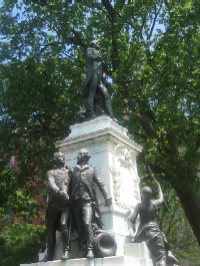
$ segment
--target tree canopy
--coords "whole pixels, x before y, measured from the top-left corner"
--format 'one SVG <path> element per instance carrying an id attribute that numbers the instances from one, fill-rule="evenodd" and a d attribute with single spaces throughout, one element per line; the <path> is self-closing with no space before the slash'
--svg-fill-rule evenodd
<path id="1" fill-rule="evenodd" d="M 135 140 L 143 145 L 143 151 L 140 157 L 141 173 L 147 174 L 146 165 L 162 180 L 167 181 L 175 190 L 199 244 L 200 244 L 200 205 L 199 176 L 200 154 L 200 129 L 199 125 L 200 109 L 200 59 L 199 55 L 200 47 L 200 7 L 197 0 L 151 0 L 147 1 L 139 0 L 128 1 L 122 0 L 83 1 L 4 0 L 1 5 L 0 24 L 1 49 L 0 60 L 0 87 L 0 147 L 3 169 L 11 155 L 17 155 L 19 164 L 17 177 L 10 187 L 10 192 L 15 191 L 16 187 L 24 188 L 31 176 L 37 183 L 43 182 L 45 173 L 49 166 L 50 159 L 55 148 L 54 143 L 68 134 L 69 126 L 76 122 L 76 115 L 82 102 L 81 91 L 85 77 L 85 50 L 91 39 L 98 39 L 105 62 L 108 77 L 112 84 L 112 100 L 115 116 L 129 129 L 129 133 L 134 135 Z"/>

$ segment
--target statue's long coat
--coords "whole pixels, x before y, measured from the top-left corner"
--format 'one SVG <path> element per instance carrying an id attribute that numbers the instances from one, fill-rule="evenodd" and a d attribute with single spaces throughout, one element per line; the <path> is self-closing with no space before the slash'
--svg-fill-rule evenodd
<path id="1" fill-rule="evenodd" d="M 85 84 L 83 90 L 83 94 L 86 98 L 88 96 L 89 92 L 89 85 L 91 81 L 92 77 L 93 79 L 94 75 L 96 75 L 100 78 L 102 77 L 103 71 L 103 60 L 99 52 L 96 48 L 87 48 L 86 56 L 87 66 L 87 72 Z"/>

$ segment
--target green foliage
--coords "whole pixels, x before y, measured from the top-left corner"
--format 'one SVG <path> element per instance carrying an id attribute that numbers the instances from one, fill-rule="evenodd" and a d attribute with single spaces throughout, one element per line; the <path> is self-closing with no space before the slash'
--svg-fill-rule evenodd
<path id="1" fill-rule="evenodd" d="M 26 263 L 35 262 L 37 258 L 36 255 L 37 255 L 41 245 L 42 238 L 44 238 L 44 234 L 45 230 L 44 226 L 36 226 L 29 224 L 19 222 L 21 223 L 15 223 L 11 225 L 7 225 L 2 233 L 0 233 L 0 245 L 1 247 L 0 252 L 0 256 L 1 266 L 17 266 L 22 263 Z"/>
<path id="2" fill-rule="evenodd" d="M 197 242 L 192 231 L 191 227 L 188 222 L 183 210 L 181 207 L 180 202 L 174 190 L 170 187 L 165 184 L 165 194 L 168 208 L 162 206 L 159 211 L 159 215 L 158 220 L 161 230 L 165 233 L 171 249 L 178 259 L 181 260 L 187 259 L 188 260 L 195 265 L 200 265 L 200 261 L 199 254 L 200 250 Z"/>
<path id="3" fill-rule="evenodd" d="M 4 228 L 4 224 L 12 223 L 17 219 L 24 219 L 27 221 L 31 221 L 32 218 L 37 216 L 42 208 L 42 201 L 39 205 L 38 199 L 39 200 L 43 193 L 30 184 L 22 185 L 19 180 L 20 180 L 19 172 L 15 171 L 15 170 L 8 166 L 2 161 L 0 161 L 0 181 L 1 179 L 0 186 L 1 195 L 0 204 L 0 219 L 2 226 L 1 230 Z"/>

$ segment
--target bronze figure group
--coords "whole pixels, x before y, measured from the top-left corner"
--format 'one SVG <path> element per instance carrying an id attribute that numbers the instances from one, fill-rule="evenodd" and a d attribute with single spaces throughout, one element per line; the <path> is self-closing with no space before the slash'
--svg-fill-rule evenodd
<path id="1" fill-rule="evenodd" d="M 54 255 L 56 240 L 56 230 L 60 230 L 63 243 L 63 251 L 62 260 L 66 260 L 70 258 L 70 229 L 72 225 L 78 234 L 79 240 L 80 257 L 86 257 L 90 259 L 94 258 L 94 237 L 99 233 L 106 232 L 102 224 L 98 208 L 95 206 L 98 204 L 95 193 L 94 184 L 98 186 L 104 197 L 106 202 L 106 206 L 110 206 L 112 204 L 112 200 L 107 191 L 104 184 L 97 175 L 95 168 L 89 165 L 90 153 L 85 149 L 81 149 L 77 157 L 77 165 L 72 169 L 68 169 L 65 165 L 64 155 L 60 152 L 56 152 L 53 157 L 54 164 L 52 169 L 47 172 L 48 188 L 48 206 L 46 214 L 47 240 L 47 253 L 45 257 L 42 261 L 49 261 L 54 259 Z"/>
<path id="2" fill-rule="evenodd" d="M 62 260 L 66 260 L 70 258 L 70 235 L 72 227 L 77 231 L 79 242 L 79 257 L 85 257 L 89 259 L 93 259 L 95 255 L 100 257 L 114 255 L 116 251 L 116 244 L 114 239 L 107 233 L 102 223 L 94 186 L 96 184 L 100 190 L 106 202 L 106 206 L 112 205 L 112 200 L 105 187 L 104 183 L 100 180 L 94 167 L 89 164 L 90 154 L 86 149 L 81 149 L 77 156 L 77 165 L 72 169 L 68 169 L 65 164 L 64 155 L 60 152 L 56 152 L 53 157 L 53 168 L 47 172 L 48 190 L 48 206 L 46 214 L 47 240 L 47 253 L 42 261 L 49 261 L 54 259 L 54 255 L 56 240 L 56 230 L 60 230 L 63 243 L 63 251 Z M 164 234 L 160 229 L 156 221 L 157 209 L 163 203 L 164 199 L 161 187 L 158 181 L 154 179 L 158 188 L 159 198 L 152 201 L 152 191 L 150 187 L 143 187 L 141 190 L 141 203 L 136 204 L 131 220 L 133 228 L 133 232 L 135 232 L 135 225 L 138 215 L 140 219 L 139 226 L 135 235 L 134 243 L 146 242 L 151 254 L 153 260 L 156 266 L 162 266 L 178 264 L 180 263 L 174 256 L 170 250 L 169 245 Z M 94 255 L 95 245 L 95 241 L 103 237 L 112 241 L 111 251 L 107 252 L 96 252 Z"/>

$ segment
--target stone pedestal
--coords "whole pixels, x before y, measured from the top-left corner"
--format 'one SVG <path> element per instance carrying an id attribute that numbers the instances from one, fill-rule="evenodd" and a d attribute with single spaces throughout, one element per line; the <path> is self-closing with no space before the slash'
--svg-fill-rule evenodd
<path id="1" fill-rule="evenodd" d="M 124 245 L 124 256 L 118 256 L 102 258 L 98 258 L 90 260 L 85 259 L 71 259 L 67 261 L 56 260 L 54 261 L 36 263 L 28 264 L 21 264 L 21 266 L 111 266 L 115 265 L 122 266 L 153 266 L 153 263 L 151 259 L 147 258 L 148 254 L 145 253 L 149 251 L 146 249 L 146 245 L 143 243 L 141 244 L 128 244 Z"/>
<path id="2" fill-rule="evenodd" d="M 65 139 L 57 143 L 58 149 L 65 154 L 66 164 L 70 167 L 74 167 L 76 164 L 78 151 L 82 148 L 87 148 L 87 149 L 91 155 L 90 164 L 97 168 L 97 172 L 106 186 L 113 200 L 113 206 L 110 208 L 104 206 L 105 202 L 97 188 L 97 193 L 98 201 L 100 205 L 100 209 L 102 213 L 102 217 L 105 227 L 114 235 L 118 245 L 117 255 L 123 255 L 123 245 L 126 241 L 126 237 L 131 234 L 131 227 L 127 220 L 127 214 L 128 210 L 133 210 L 135 206 L 140 200 L 139 179 L 137 171 L 136 158 L 142 147 L 131 140 L 126 129 L 115 122 L 110 118 L 106 116 L 103 116 L 89 121 L 71 126 L 71 134 Z"/>
<path id="3" fill-rule="evenodd" d="M 150 259 L 140 259 L 127 256 L 116 256 L 114 257 L 110 257 L 94 259 L 89 261 L 90 260 L 84 259 L 77 259 L 69 260 L 65 262 L 61 261 L 55 261 L 43 263 L 23 264 L 20 265 L 23 266 L 134 266 L 153 266 L 153 265 Z"/>

